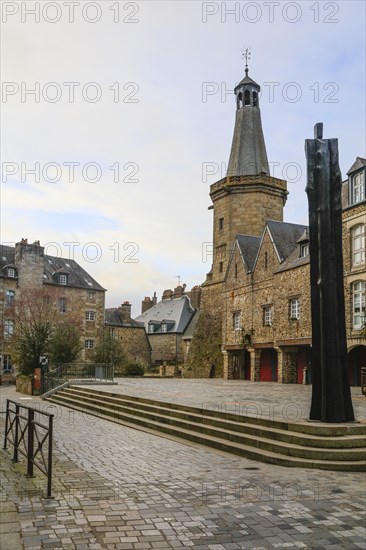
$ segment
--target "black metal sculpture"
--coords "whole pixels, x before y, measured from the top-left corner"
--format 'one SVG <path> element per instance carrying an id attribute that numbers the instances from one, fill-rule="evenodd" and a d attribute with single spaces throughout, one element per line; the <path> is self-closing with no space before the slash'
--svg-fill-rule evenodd
<path id="1" fill-rule="evenodd" d="M 310 420 L 319 420 L 323 422 L 346 422 L 354 420 L 354 415 L 348 378 L 343 276 L 342 231 L 342 214 L 341 193 L 342 181 L 338 158 L 338 139 L 323 139 L 323 123 L 317 123 L 314 128 L 314 138 L 305 141 L 305 149 L 307 160 L 307 190 L 309 209 L 310 266 L 312 335 L 312 398 L 310 414 Z"/>

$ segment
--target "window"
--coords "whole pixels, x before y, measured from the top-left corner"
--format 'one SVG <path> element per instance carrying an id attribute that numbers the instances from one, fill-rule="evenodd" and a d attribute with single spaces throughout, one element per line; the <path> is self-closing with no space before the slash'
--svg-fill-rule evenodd
<path id="1" fill-rule="evenodd" d="M 13 268 L 8 268 L 8 277 L 14 278 L 15 276 L 15 269 Z"/>
<path id="2" fill-rule="evenodd" d="M 5 320 L 4 325 L 4 336 L 7 338 L 9 338 L 13 336 L 14 332 L 14 322 L 11 320 Z"/>
<path id="3" fill-rule="evenodd" d="M 303 258 L 309 255 L 309 243 L 304 243 L 300 245 L 300 258 Z"/>
<path id="4" fill-rule="evenodd" d="M 162 323 L 161 328 L 162 332 L 166 333 L 167 331 L 167 323 Z"/>
<path id="5" fill-rule="evenodd" d="M 109 334 L 112 339 L 117 339 L 117 336 L 115 328 L 110 328 L 109 330 Z"/>
<path id="6" fill-rule="evenodd" d="M 5 307 L 12 307 L 14 306 L 15 296 L 15 292 L 13 291 L 9 291 L 8 289 L 5 294 Z"/>
<path id="7" fill-rule="evenodd" d="M 365 199 L 365 183 L 364 172 L 362 171 L 352 176 L 351 181 L 351 204 L 355 204 L 360 202 Z"/>
<path id="8" fill-rule="evenodd" d="M 219 272 L 222 273 L 223 271 L 223 262 L 219 262 Z"/>
<path id="9" fill-rule="evenodd" d="M 224 226 L 224 218 L 219 218 L 219 230 L 223 230 Z"/>
<path id="10" fill-rule="evenodd" d="M 59 284 L 63 285 L 67 285 L 67 276 L 63 274 L 60 274 L 59 277 Z"/>
<path id="11" fill-rule="evenodd" d="M 149 324 L 148 328 L 148 332 L 150 333 L 154 333 L 154 326 L 153 324 Z"/>
<path id="12" fill-rule="evenodd" d="M 234 277 L 237 278 L 238 276 L 238 266 L 236 262 L 235 265 L 235 270 Z"/>
<path id="13" fill-rule="evenodd" d="M 352 265 L 359 265 L 365 263 L 365 225 L 359 225 L 351 230 L 351 237 L 352 241 L 351 245 L 352 253 Z"/>
<path id="14" fill-rule="evenodd" d="M 66 311 L 66 298 L 59 298 L 59 310 L 61 313 L 65 313 Z"/>
<path id="15" fill-rule="evenodd" d="M 241 328 L 241 316 L 240 312 L 234 312 L 233 315 L 233 330 L 240 330 Z"/>
<path id="16" fill-rule="evenodd" d="M 91 291 L 88 291 L 87 296 L 88 302 L 92 302 L 91 303 L 95 302 L 95 292 Z"/>
<path id="17" fill-rule="evenodd" d="M 3 372 L 12 372 L 12 365 L 11 356 L 8 354 L 6 354 L 2 356 L 3 358 L 3 363 L 2 368 L 3 366 Z"/>
<path id="18" fill-rule="evenodd" d="M 300 317 L 300 302 L 299 298 L 295 298 L 290 300 L 289 307 L 290 319 L 293 320 L 298 320 Z"/>
<path id="19" fill-rule="evenodd" d="M 94 347 L 94 340 L 92 339 L 88 339 L 86 340 L 85 341 L 85 349 L 93 349 Z"/>
<path id="20" fill-rule="evenodd" d="M 86 321 L 95 321 L 95 312 L 93 311 L 86 311 L 85 313 L 85 317 Z"/>
<path id="21" fill-rule="evenodd" d="M 263 308 L 263 322 L 264 326 L 271 326 L 272 324 L 272 308 L 271 306 L 267 306 Z"/>
<path id="22" fill-rule="evenodd" d="M 366 283 L 363 281 L 358 281 L 352 284 L 353 306 L 353 329 L 360 329 L 363 327 L 365 320 L 365 293 Z"/>
<path id="23" fill-rule="evenodd" d="M 268 254 L 269 253 L 265 252 L 264 259 L 264 268 L 267 269 L 268 267 Z"/>

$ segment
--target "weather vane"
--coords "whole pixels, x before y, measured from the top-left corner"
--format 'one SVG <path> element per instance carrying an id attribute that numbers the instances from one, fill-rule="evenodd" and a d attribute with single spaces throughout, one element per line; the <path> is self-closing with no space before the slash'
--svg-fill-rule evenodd
<path id="1" fill-rule="evenodd" d="M 179 286 L 181 282 L 181 278 L 179 274 L 178 276 L 175 277 L 178 279 L 178 286 Z"/>
<path id="2" fill-rule="evenodd" d="M 246 76 L 248 73 L 248 61 L 249 61 L 251 56 L 251 52 L 250 48 L 251 47 L 247 48 L 242 53 L 242 59 L 245 59 L 245 70 Z"/>

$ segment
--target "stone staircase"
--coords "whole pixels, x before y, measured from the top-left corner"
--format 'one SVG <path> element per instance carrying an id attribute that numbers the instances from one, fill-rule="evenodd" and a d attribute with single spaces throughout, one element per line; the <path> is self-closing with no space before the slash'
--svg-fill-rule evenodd
<path id="1" fill-rule="evenodd" d="M 177 440 L 184 440 L 208 446 L 254 460 L 290 467 L 312 468 L 345 471 L 366 471 L 366 424 L 340 424 L 335 425 L 316 423 L 284 422 L 243 416 L 188 406 L 117 394 L 77 386 L 69 386 L 48 397 L 49 401 L 137 429 Z"/>

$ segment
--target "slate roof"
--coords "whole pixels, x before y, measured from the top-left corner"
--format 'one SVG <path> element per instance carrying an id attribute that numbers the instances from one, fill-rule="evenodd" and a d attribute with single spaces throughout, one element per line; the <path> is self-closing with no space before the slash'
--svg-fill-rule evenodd
<path id="1" fill-rule="evenodd" d="M 258 83 L 257 83 L 246 74 L 246 76 L 235 86 L 235 90 L 243 85 L 249 84 L 258 87 L 260 90 L 260 87 Z"/>
<path id="2" fill-rule="evenodd" d="M 255 263 L 261 240 L 261 238 L 253 236 L 238 234 L 236 238 L 239 248 L 247 269 L 248 273 L 252 271 Z"/>
<path id="3" fill-rule="evenodd" d="M 347 174 L 348 175 L 364 167 L 366 167 L 366 159 L 361 157 L 356 157 L 356 160 L 348 171 Z"/>
<path id="4" fill-rule="evenodd" d="M 267 227 L 273 240 L 274 245 L 281 263 L 290 256 L 290 255 L 298 246 L 297 241 L 303 236 L 304 232 L 307 228 L 307 226 L 290 223 L 271 220 L 267 220 Z"/>
<path id="5" fill-rule="evenodd" d="M 1 245 L 0 248 L 0 276 L 3 276 L 3 268 L 6 266 L 15 267 L 15 249 L 16 248 L 3 245 Z"/>
<path id="6" fill-rule="evenodd" d="M 193 338 L 193 334 L 195 330 L 198 320 L 200 314 L 200 310 L 198 308 L 194 313 L 194 314 L 189 323 L 186 329 L 182 338 L 184 340 L 189 340 Z"/>
<path id="7" fill-rule="evenodd" d="M 157 323 L 157 322 L 161 323 L 163 321 L 174 321 L 173 325 L 169 323 L 167 329 L 167 333 L 183 333 L 192 317 L 194 313 L 194 311 L 187 296 L 183 296 L 180 298 L 175 298 L 163 300 L 159 302 L 142 314 L 136 317 L 135 321 L 144 323 L 146 331 L 148 332 L 148 326 L 150 321 Z"/>
<path id="8" fill-rule="evenodd" d="M 58 284 L 58 282 L 54 275 L 57 273 L 68 274 L 68 282 L 67 287 L 86 288 L 84 289 L 92 290 L 105 291 L 105 289 L 98 283 L 74 260 L 46 255 L 44 255 L 44 270 L 43 283 L 48 284 Z M 0 276 L 3 276 L 3 269 L 6 265 L 15 264 L 15 248 L 1 245 L 0 250 L 0 265 L 1 269 Z"/>
<path id="9" fill-rule="evenodd" d="M 300 253 L 299 247 L 296 247 L 288 257 L 280 266 L 275 272 L 276 273 L 282 272 L 288 270 L 310 263 L 310 256 L 308 255 L 304 257 L 299 257 L 299 251 Z"/>
<path id="10" fill-rule="evenodd" d="M 105 311 L 105 324 L 118 327 L 129 327 L 144 328 L 144 323 L 138 322 L 131 318 L 127 321 L 123 321 L 122 314 L 120 308 L 106 308 Z"/>
<path id="11" fill-rule="evenodd" d="M 90 276 L 76 261 L 52 256 L 44 255 L 45 261 L 44 283 L 49 284 L 55 284 L 56 282 L 53 274 L 61 269 L 63 273 L 68 273 L 68 282 L 67 286 L 70 287 L 85 288 L 89 290 L 94 290 L 105 291 L 105 289 Z"/>

